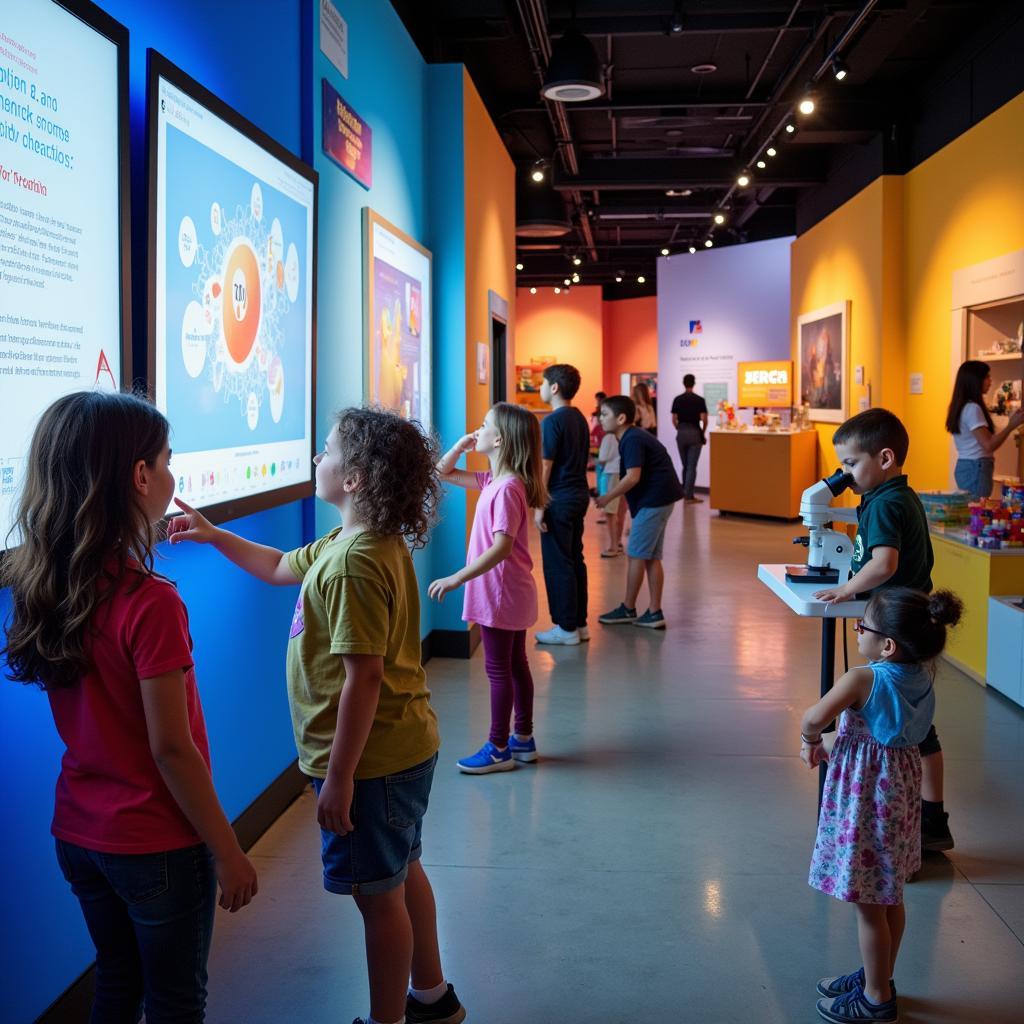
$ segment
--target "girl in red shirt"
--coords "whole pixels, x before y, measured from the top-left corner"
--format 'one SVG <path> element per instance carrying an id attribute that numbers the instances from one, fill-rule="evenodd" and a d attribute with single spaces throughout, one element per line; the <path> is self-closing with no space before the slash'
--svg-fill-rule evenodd
<path id="1" fill-rule="evenodd" d="M 218 881 L 221 906 L 234 912 L 249 903 L 258 888 L 255 869 L 239 845 L 213 788 L 205 726 L 194 674 L 187 612 L 173 584 L 152 570 L 157 525 L 164 516 L 174 490 L 166 419 L 149 403 L 133 396 L 96 392 L 71 393 L 55 402 L 42 416 L 33 436 L 15 527 L 19 542 L 0 571 L 0 584 L 11 589 L 14 607 L 3 650 L 12 680 L 39 685 L 47 693 L 56 726 L 66 748 L 57 785 L 53 825 L 58 863 L 79 902 L 97 952 L 93 1021 L 138 1020 L 144 1008 L 147 1023 L 204 1021 L 206 971 Z"/>

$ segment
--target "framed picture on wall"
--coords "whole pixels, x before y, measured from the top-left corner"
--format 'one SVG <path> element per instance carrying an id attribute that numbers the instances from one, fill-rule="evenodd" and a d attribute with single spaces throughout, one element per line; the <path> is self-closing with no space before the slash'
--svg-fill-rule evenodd
<path id="1" fill-rule="evenodd" d="M 364 267 L 364 396 L 367 401 L 419 422 L 428 429 L 432 426 L 431 395 L 431 289 L 432 257 L 429 251 L 369 208 L 363 210 Z"/>
<path id="2" fill-rule="evenodd" d="M 848 299 L 797 317 L 797 360 L 798 404 L 807 403 L 810 408 L 810 417 L 813 421 L 840 423 L 848 417 L 848 368 L 850 303 Z"/>
<path id="3" fill-rule="evenodd" d="M 489 346 L 483 342 L 477 342 L 476 357 L 477 383 L 485 385 L 489 382 L 489 366 L 490 358 Z"/>

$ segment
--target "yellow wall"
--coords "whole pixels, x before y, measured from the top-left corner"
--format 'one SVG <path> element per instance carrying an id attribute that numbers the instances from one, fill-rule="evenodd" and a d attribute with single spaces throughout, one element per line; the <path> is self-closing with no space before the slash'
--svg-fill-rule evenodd
<path id="1" fill-rule="evenodd" d="M 798 316 L 841 301 L 850 301 L 850 351 L 848 369 L 848 406 L 851 415 L 859 411 L 859 399 L 867 396 L 870 383 L 872 405 L 884 405 L 901 415 L 896 379 L 900 360 L 893 355 L 900 347 L 900 269 L 899 222 L 886 219 L 899 211 L 903 183 L 900 178 L 883 176 L 792 243 L 791 251 L 791 307 L 793 359 L 797 359 Z M 819 424 L 819 469 L 823 474 L 834 468 L 835 459 L 831 440 L 836 424 Z M 856 366 L 864 366 L 864 385 L 854 384 Z"/>
<path id="2" fill-rule="evenodd" d="M 842 300 L 851 300 L 850 414 L 856 413 L 864 389 L 854 384 L 854 366 L 863 365 L 872 386 L 872 405 L 889 408 L 903 419 L 912 438 L 907 470 L 917 489 L 944 489 L 950 485 L 951 440 L 943 427 L 954 371 L 951 307 L 953 271 L 1024 247 L 1024 93 L 1008 103 L 903 177 L 889 176 L 878 179 L 793 243 L 791 263 L 791 316 L 795 359 L 797 315 Z M 819 425 L 821 468 L 832 465 L 831 425 Z M 924 374 L 924 394 L 909 395 L 909 374 Z"/>
<path id="3" fill-rule="evenodd" d="M 951 316 L 952 272 L 1024 247 L 1024 93 L 1009 102 L 906 175 L 904 213 L 906 373 L 924 373 L 924 394 L 905 398 L 905 419 L 912 441 L 915 486 L 927 489 L 944 488 L 949 485 L 950 441 L 942 428 L 953 380 Z M 929 438 L 932 443 L 920 444 L 921 438 Z"/>

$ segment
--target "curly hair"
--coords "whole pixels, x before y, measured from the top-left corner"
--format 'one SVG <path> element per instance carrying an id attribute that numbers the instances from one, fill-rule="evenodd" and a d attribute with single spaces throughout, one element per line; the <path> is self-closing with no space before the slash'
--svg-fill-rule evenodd
<path id="1" fill-rule="evenodd" d="M 436 439 L 426 434 L 418 423 L 376 408 L 352 408 L 337 413 L 334 418 L 343 473 L 355 473 L 362 483 L 353 495 L 356 514 L 369 529 L 381 535 L 402 535 L 413 549 L 423 548 L 434 523 L 441 492 L 435 469 L 440 453 Z"/>

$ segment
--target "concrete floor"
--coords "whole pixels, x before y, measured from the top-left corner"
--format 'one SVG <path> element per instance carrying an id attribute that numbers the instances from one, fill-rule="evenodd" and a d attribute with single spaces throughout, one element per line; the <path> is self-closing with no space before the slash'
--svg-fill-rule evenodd
<path id="1" fill-rule="evenodd" d="M 816 777 L 798 761 L 800 714 L 818 695 L 818 624 L 792 614 L 754 578 L 757 561 L 785 562 L 799 555 L 789 542 L 801 527 L 717 517 L 704 506 L 678 507 L 668 527 L 665 633 L 596 624 L 597 615 L 620 602 L 624 560 L 600 560 L 598 526 L 588 523 L 592 642 L 573 649 L 530 647 L 537 691 L 536 727 L 541 763 L 483 778 L 459 775 L 453 763 L 484 741 L 488 719 L 487 685 L 479 650 L 471 662 L 436 659 L 427 668 L 444 742 L 424 832 L 424 861 L 436 890 L 447 973 L 476 1024 L 625 1024 L 629 1022 L 795 1022 L 815 1020 L 815 981 L 858 966 L 854 910 L 809 889 L 806 879 L 815 826 Z M 939 671 L 937 726 L 946 751 L 947 807 L 958 847 L 947 857 L 933 854 L 907 893 L 908 931 L 896 973 L 904 1022 L 1020 1024 L 1024 1011 L 1024 713 L 944 664 Z M 368 1008 L 360 919 L 351 901 L 322 891 L 313 799 L 306 794 L 254 847 L 262 891 L 252 907 L 235 916 L 219 913 L 212 957 L 209 1020 L 214 1024 L 345 1024 Z"/>

